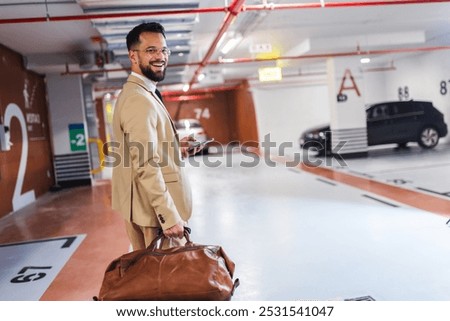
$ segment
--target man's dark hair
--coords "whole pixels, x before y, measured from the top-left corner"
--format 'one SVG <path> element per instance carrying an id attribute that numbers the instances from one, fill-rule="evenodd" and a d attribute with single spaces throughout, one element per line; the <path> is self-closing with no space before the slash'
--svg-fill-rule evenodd
<path id="1" fill-rule="evenodd" d="M 155 22 L 151 22 L 149 23 L 143 23 L 133 28 L 128 34 L 126 38 L 127 45 L 128 51 L 136 44 L 139 44 L 139 38 L 142 32 L 149 32 L 160 33 L 165 37 L 165 30 L 163 26 L 159 23 Z"/>

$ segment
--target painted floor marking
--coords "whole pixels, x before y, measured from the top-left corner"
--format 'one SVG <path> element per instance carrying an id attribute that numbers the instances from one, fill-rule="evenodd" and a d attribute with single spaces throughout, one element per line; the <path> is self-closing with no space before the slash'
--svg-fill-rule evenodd
<path id="1" fill-rule="evenodd" d="M 377 181 L 366 177 L 362 177 L 337 171 L 333 169 L 301 163 L 295 167 L 301 170 L 337 182 L 352 186 L 362 190 L 388 198 L 397 202 L 405 204 L 410 206 L 446 217 L 450 218 L 450 201 L 442 198 L 427 194 L 422 193 L 415 190 L 411 190 Z M 270 159 L 283 164 L 289 163 L 289 158 L 282 156 L 270 155 Z M 256 148 L 250 150 L 259 156 L 264 158 L 264 153 Z"/>
<path id="2" fill-rule="evenodd" d="M 13 243 L 0 245 L 0 300 L 5 301 L 13 301 L 17 300 L 28 301 L 38 301 L 84 239 L 85 234 L 80 235 Z"/>

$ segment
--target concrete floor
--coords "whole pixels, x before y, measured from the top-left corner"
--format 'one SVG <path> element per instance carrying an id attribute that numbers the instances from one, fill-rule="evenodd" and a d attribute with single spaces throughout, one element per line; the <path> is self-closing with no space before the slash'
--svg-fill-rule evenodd
<path id="1" fill-rule="evenodd" d="M 194 215 L 189 223 L 192 229 L 192 240 L 197 243 L 220 244 L 236 264 L 236 276 L 242 281 L 232 300 L 342 300 L 368 296 L 376 300 L 450 300 L 450 278 L 446 274 L 450 269 L 450 227 L 446 224 L 450 217 L 450 203 L 448 197 L 450 169 L 449 145 L 440 145 L 436 150 L 424 151 L 414 146 L 407 150 L 381 149 L 371 152 L 369 158 L 346 160 L 346 167 L 334 162 L 326 167 L 327 173 L 322 172 L 322 168 L 288 167 L 281 162 L 269 163 L 262 158 L 236 152 L 222 156 L 214 155 L 194 157 L 186 164 L 194 194 Z M 0 220 L 0 244 L 44 238 L 83 234 L 87 236 L 40 299 L 45 300 L 90 300 L 98 291 L 106 264 L 129 249 L 120 218 L 109 209 L 110 186 L 107 179 L 97 186 L 76 188 L 46 195 L 33 204 Z M 90 274 L 88 282 L 74 282 L 86 270 Z"/>
<path id="2" fill-rule="evenodd" d="M 235 300 L 340 300 L 366 296 L 370 296 L 376 300 L 449 300 L 450 278 L 445 276 L 450 267 L 450 230 L 446 223 L 449 218 L 412 207 L 394 200 L 300 170 L 283 166 L 269 167 L 262 162 L 257 167 L 249 168 L 239 166 L 239 162 L 248 162 L 250 158 L 233 153 L 233 166 L 213 168 L 204 166 L 189 169 L 195 197 L 195 217 L 190 221 L 196 241 L 222 244 L 237 264 L 236 274 L 241 280 L 241 286 L 235 296 Z M 377 159 L 350 160 L 347 167 L 336 170 L 347 171 L 358 170 L 360 174 L 377 167 Z M 409 168 L 421 154 L 402 159 L 405 168 Z M 439 175 L 442 179 L 449 174 L 449 161 L 445 172 Z M 397 155 L 392 153 L 387 164 L 392 164 Z M 441 169 L 432 166 L 426 173 Z M 422 175 L 423 182 L 427 181 L 427 175 Z M 439 184 L 444 184 L 446 180 L 440 179 Z M 362 167 L 368 163 L 372 164 L 366 168 Z M 401 177 L 410 178 L 405 173 Z"/>

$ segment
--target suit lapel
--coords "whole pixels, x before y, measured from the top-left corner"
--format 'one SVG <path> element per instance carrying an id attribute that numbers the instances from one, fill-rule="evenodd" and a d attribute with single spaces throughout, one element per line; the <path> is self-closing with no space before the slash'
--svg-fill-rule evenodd
<path id="1" fill-rule="evenodd" d="M 171 117 L 168 111 L 163 103 L 156 94 L 151 91 L 149 91 L 150 93 L 155 99 L 164 111 L 169 119 L 172 127 L 175 133 L 176 134 L 177 134 L 177 130 L 175 126 L 174 122 Z"/>
<path id="2" fill-rule="evenodd" d="M 135 83 L 143 88 L 152 95 L 152 97 L 156 100 L 160 107 L 164 111 L 168 118 L 174 131 L 176 137 L 178 137 L 177 130 L 173 121 L 165 106 L 162 101 L 157 94 L 151 91 L 145 84 L 142 80 L 132 75 L 130 75 L 127 80 L 127 81 Z"/>

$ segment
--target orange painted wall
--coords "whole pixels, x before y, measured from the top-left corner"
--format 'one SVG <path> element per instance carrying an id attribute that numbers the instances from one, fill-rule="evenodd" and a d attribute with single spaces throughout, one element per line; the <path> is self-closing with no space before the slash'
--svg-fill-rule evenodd
<path id="1" fill-rule="evenodd" d="M 165 104 L 169 112 L 174 120 L 186 118 L 192 118 L 199 119 L 206 132 L 218 142 L 225 145 L 231 142 L 245 143 L 247 141 L 257 141 L 258 137 L 257 132 L 255 112 L 252 97 L 247 89 L 247 85 L 243 85 L 242 89 L 214 92 L 197 96 L 207 98 L 194 100 L 175 102 L 165 98 Z"/>
<path id="2" fill-rule="evenodd" d="M 252 96 L 247 81 L 241 87 L 233 92 L 233 96 L 231 102 L 232 113 L 234 117 L 232 125 L 233 127 L 232 131 L 235 133 L 236 140 L 243 144 L 256 147 L 258 144 L 258 131 L 256 123 L 256 114 Z"/>
<path id="3" fill-rule="evenodd" d="M 0 218 L 13 211 L 12 201 L 14 190 L 18 181 L 19 164 L 22 160 L 26 165 L 21 193 L 33 191 L 37 197 L 47 192 L 54 183 L 52 156 L 47 115 L 46 92 L 44 78 L 34 73 L 24 69 L 22 59 L 20 55 L 0 45 L 0 123 L 4 125 L 5 117 L 5 111 L 10 104 L 16 104 L 22 113 L 26 123 L 26 130 L 28 146 L 28 155 L 26 159 L 22 157 L 22 128 L 16 116 L 11 119 L 10 129 L 12 146 L 10 151 L 0 151 L 0 193 L 1 197 L 0 208 Z"/>

